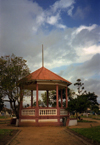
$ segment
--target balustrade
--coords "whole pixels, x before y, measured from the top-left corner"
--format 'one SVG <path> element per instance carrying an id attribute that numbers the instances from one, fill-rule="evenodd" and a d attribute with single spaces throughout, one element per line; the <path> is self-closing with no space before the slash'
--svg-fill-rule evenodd
<path id="1" fill-rule="evenodd" d="M 60 109 L 60 115 L 68 115 L 68 111 L 64 109 Z"/>
<path id="2" fill-rule="evenodd" d="M 39 109 L 39 116 L 53 116 L 57 115 L 57 109 Z M 35 116 L 35 109 L 22 109 L 21 114 L 23 116 Z M 68 115 L 68 111 L 64 109 L 60 109 L 60 115 Z"/>
<path id="3" fill-rule="evenodd" d="M 21 111 L 21 115 L 24 116 L 35 116 L 35 109 L 24 109 Z"/>
<path id="4" fill-rule="evenodd" d="M 57 109 L 39 109 L 39 116 L 48 116 L 57 115 Z"/>

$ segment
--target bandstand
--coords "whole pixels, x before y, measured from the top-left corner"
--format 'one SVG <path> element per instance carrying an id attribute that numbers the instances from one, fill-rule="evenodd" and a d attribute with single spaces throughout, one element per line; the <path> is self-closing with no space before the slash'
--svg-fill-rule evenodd
<path id="1" fill-rule="evenodd" d="M 41 67 L 41 68 L 35 71 L 19 82 L 20 92 L 20 101 L 21 99 L 19 114 L 19 126 L 28 125 L 38 126 L 47 125 L 52 125 L 59 126 L 63 125 L 66 120 L 66 125 L 68 125 L 69 117 L 69 116 L 68 112 L 64 109 L 67 108 L 68 104 L 67 88 L 71 83 L 63 78 L 52 72 L 44 67 Z M 29 108 L 23 108 L 22 101 L 23 103 L 23 90 L 26 89 L 27 89 L 31 91 L 31 107 Z M 42 90 L 47 91 L 47 107 L 39 107 L 38 102 L 38 92 Z M 50 90 L 56 90 L 56 107 L 49 107 L 49 95 L 48 95 Z M 66 107 L 64 108 L 62 104 L 63 100 L 62 93 L 62 89 L 66 88 Z M 36 105 L 37 106 L 33 107 L 33 93 L 35 89 L 36 91 Z M 61 91 L 61 107 L 59 107 L 58 96 L 58 92 L 59 88 Z"/>
<path id="2" fill-rule="evenodd" d="M 20 101 L 19 118 L 19 126 L 43 126 L 47 125 L 54 126 L 59 126 L 68 125 L 69 121 L 69 115 L 68 111 L 66 111 L 68 104 L 67 87 L 71 84 L 70 82 L 56 74 L 46 68 L 42 65 L 42 67 L 35 71 L 19 81 L 20 93 Z M 23 92 L 26 88 L 27 89 L 31 91 L 31 107 L 27 108 L 24 108 L 22 104 L 23 104 Z M 38 103 L 39 93 L 39 91 L 43 91 L 42 90 L 47 92 L 47 107 L 40 107 Z M 52 90 L 56 90 L 56 107 L 50 107 L 49 104 L 49 91 L 51 91 Z M 63 101 L 62 90 L 65 89 L 66 91 L 66 107 L 63 107 Z M 61 107 L 59 107 L 58 90 L 61 90 Z M 34 91 L 36 91 L 36 106 L 33 106 L 33 103 Z"/>

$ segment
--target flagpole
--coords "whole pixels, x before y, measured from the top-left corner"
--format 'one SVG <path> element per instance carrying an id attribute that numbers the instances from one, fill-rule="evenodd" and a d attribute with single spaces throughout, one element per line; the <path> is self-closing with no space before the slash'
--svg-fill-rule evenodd
<path id="1" fill-rule="evenodd" d="M 44 67 L 44 56 L 43 47 L 43 43 L 42 45 L 42 67 Z"/>

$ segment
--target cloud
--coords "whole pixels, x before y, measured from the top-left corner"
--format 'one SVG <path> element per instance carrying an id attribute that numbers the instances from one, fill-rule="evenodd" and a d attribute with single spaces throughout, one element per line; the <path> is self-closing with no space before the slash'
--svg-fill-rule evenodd
<path id="1" fill-rule="evenodd" d="M 72 7 L 68 10 L 68 15 L 71 16 L 72 16 L 72 11 L 74 8 L 74 6 L 70 6 Z"/>
<path id="2" fill-rule="evenodd" d="M 96 73 L 96 75 L 100 75 L 100 62 L 99 64 L 100 60 L 100 53 L 96 54 L 95 54 L 90 60 L 86 61 L 83 63 L 77 66 L 76 64 L 76 66 L 72 65 L 71 65 L 67 68 L 66 72 L 63 73 L 65 74 L 69 77 L 72 77 L 74 73 L 75 78 L 76 77 L 79 77 L 80 79 L 81 76 L 86 79 L 90 77 L 90 78 L 94 76 Z M 69 70 L 70 72 L 68 75 Z"/>
<path id="3" fill-rule="evenodd" d="M 83 25 L 76 29 L 72 34 L 73 35 L 75 35 L 76 33 L 76 35 L 82 31 L 82 30 L 86 30 L 91 31 L 97 27 L 97 26 L 98 25 L 94 24 L 90 26 L 85 26 Z"/>
<path id="4" fill-rule="evenodd" d="M 67 27 L 61 23 L 60 20 L 62 19 L 60 13 L 61 15 L 61 13 L 65 8 L 67 12 L 68 10 L 68 15 L 71 15 L 72 11 L 74 7 L 73 4 L 75 3 L 74 0 L 69 0 L 71 1 L 67 0 L 59 0 L 61 1 L 56 1 L 49 9 L 45 10 L 41 13 L 38 15 L 37 14 L 36 20 L 36 24 L 38 25 L 33 26 L 33 30 L 36 32 L 37 31 L 39 27 L 44 25 L 45 26 L 46 24 L 53 25 L 59 28 L 64 29 Z"/>
<path id="5" fill-rule="evenodd" d="M 55 12 L 62 9 L 66 9 L 72 6 L 75 2 L 75 0 L 60 0 L 58 1 L 57 1 L 53 4 L 52 9 L 54 12 Z"/>
<path id="6" fill-rule="evenodd" d="M 55 15 L 57 16 L 51 16 L 47 18 L 47 23 L 53 25 L 57 24 L 59 19 L 60 19 L 59 14 Z"/>
<path id="7" fill-rule="evenodd" d="M 75 12 L 72 16 L 74 19 L 82 19 L 82 20 L 86 17 L 88 16 L 91 11 L 91 10 L 90 6 L 82 7 L 78 6 Z"/>
<path id="8" fill-rule="evenodd" d="M 55 25 L 59 28 L 64 29 L 66 28 L 66 25 L 60 24 Z"/>
<path id="9" fill-rule="evenodd" d="M 7 55 L 13 53 L 18 56 L 21 56 L 25 58 L 28 62 L 29 67 L 32 71 L 36 69 L 41 66 L 41 50 L 42 44 L 44 44 L 45 66 L 50 69 L 64 65 L 69 65 L 73 63 L 74 62 L 78 63 L 82 63 L 87 60 L 91 59 L 94 54 L 99 53 L 100 53 L 100 45 L 99 47 L 100 36 L 99 31 L 100 33 L 100 28 L 98 25 L 94 24 L 90 26 L 80 25 L 82 26 L 77 27 L 69 28 L 65 25 L 61 23 L 61 11 L 58 11 L 58 8 L 62 10 L 66 8 L 67 13 L 69 11 L 68 10 L 72 8 L 74 1 L 62 0 L 64 1 L 57 1 L 57 4 L 52 5 L 49 9 L 44 10 L 35 2 L 24 0 L 20 1 L 20 0 L 15 1 L 11 0 L 9 0 L 9 2 L 6 0 L 5 1 L 1 1 L 2 9 L 0 9 L 1 20 L 0 31 L 2 35 L 0 39 L 0 54 L 3 55 Z M 52 25 L 56 27 L 56 29 L 48 28 L 49 26 L 47 25 Z M 57 11 L 55 12 L 52 11 L 53 7 Z M 65 7 L 64 5 L 65 2 Z"/>
<path id="10" fill-rule="evenodd" d="M 85 88 L 87 91 L 94 92 L 100 97 L 100 88 L 99 90 L 100 82 L 100 53 L 96 54 L 89 60 L 81 64 L 71 65 L 68 66 L 66 70 L 62 70 L 61 73 L 62 76 L 73 83 L 70 87 L 72 89 L 76 90 L 76 88 L 73 84 L 75 83 L 78 78 L 80 78 L 85 85 Z M 96 79 L 95 77 L 96 75 Z"/>

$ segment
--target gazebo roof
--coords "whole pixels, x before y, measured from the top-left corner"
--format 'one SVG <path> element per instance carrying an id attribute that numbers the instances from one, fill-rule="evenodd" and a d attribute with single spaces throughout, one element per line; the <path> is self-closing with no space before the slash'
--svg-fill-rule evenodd
<path id="1" fill-rule="evenodd" d="M 25 77 L 27 81 L 35 81 L 33 80 L 38 81 L 40 80 L 41 81 L 61 81 L 67 83 L 69 85 L 72 83 L 70 82 L 58 75 L 44 67 L 42 67 L 37 70 L 33 72 L 27 76 Z"/>

